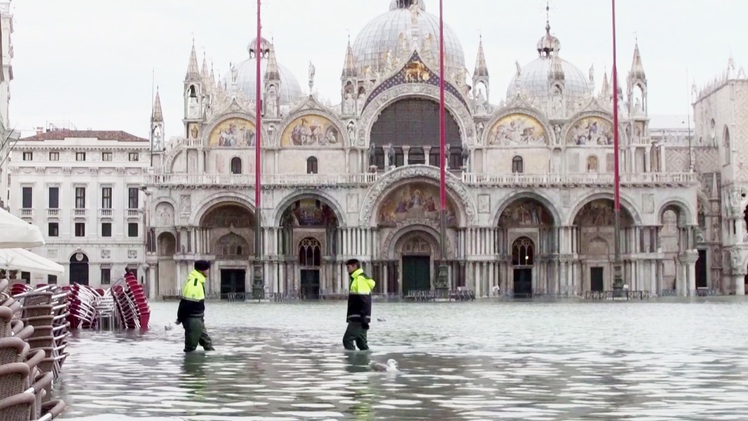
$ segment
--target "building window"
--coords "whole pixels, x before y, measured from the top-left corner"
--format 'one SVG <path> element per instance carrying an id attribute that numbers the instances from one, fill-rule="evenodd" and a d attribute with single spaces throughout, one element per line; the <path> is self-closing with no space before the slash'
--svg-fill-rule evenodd
<path id="1" fill-rule="evenodd" d="M 133 162 L 135 161 L 139 161 L 139 153 L 137 152 L 130 152 L 128 156 L 129 160 L 129 161 Z"/>
<path id="2" fill-rule="evenodd" d="M 138 223 L 128 223 L 128 237 L 138 237 L 139 225 Z"/>
<path id="3" fill-rule="evenodd" d="M 59 209 L 59 187 L 49 187 L 48 192 L 48 205 L 49 209 Z"/>
<path id="4" fill-rule="evenodd" d="M 318 161 L 316 157 L 312 156 L 307 159 L 307 174 L 317 174 L 318 172 Z"/>
<path id="5" fill-rule="evenodd" d="M 103 187 L 102 190 L 102 209 L 112 209 L 112 188 L 110 187 Z"/>
<path id="6" fill-rule="evenodd" d="M 22 271 L 21 274 L 21 278 L 24 282 L 26 284 L 30 284 L 31 282 L 31 274 L 30 272 Z"/>
<path id="7" fill-rule="evenodd" d="M 512 173 L 523 173 L 524 171 L 523 161 L 522 157 L 518 156 L 515 156 L 512 160 Z"/>
<path id="8" fill-rule="evenodd" d="M 86 207 L 86 191 L 85 187 L 76 187 L 75 190 L 75 208 L 78 209 L 85 209 Z"/>
<path id="9" fill-rule="evenodd" d="M 235 157 L 231 159 L 230 164 L 230 168 L 231 174 L 241 174 L 242 172 L 242 162 L 240 158 L 239 157 Z"/>
<path id="10" fill-rule="evenodd" d="M 111 162 L 113 157 L 112 152 L 102 152 L 102 161 L 109 162 Z"/>
<path id="11" fill-rule="evenodd" d="M 86 161 L 86 153 L 84 152 L 76 152 L 76 161 Z"/>
<path id="12" fill-rule="evenodd" d="M 75 224 L 75 237 L 85 237 L 85 223 L 78 222 L 76 223 Z"/>
<path id="13" fill-rule="evenodd" d="M 59 152 L 53 151 L 54 152 L 49 152 L 49 161 L 59 161 Z"/>
<path id="14" fill-rule="evenodd" d="M 111 269 L 109 268 L 101 268 L 101 285 L 107 285 L 111 284 Z"/>
<path id="15" fill-rule="evenodd" d="M 57 284 L 57 275 L 48 275 L 47 278 L 47 284 L 53 285 Z"/>
<path id="16" fill-rule="evenodd" d="M 108 222 L 106 222 L 101 224 L 101 236 L 104 237 L 111 237 L 112 235 L 112 224 Z"/>
<path id="17" fill-rule="evenodd" d="M 58 237 L 59 235 L 59 224 L 56 222 L 52 222 L 48 223 L 48 236 L 51 237 Z"/>
<path id="18" fill-rule="evenodd" d="M 139 189 L 136 187 L 132 187 L 128 188 L 128 203 L 129 209 L 138 209 L 139 207 Z"/>
<path id="19" fill-rule="evenodd" d="M 32 161 L 33 159 L 33 152 L 23 152 L 22 158 L 23 156 L 23 161 Z"/>
<path id="20" fill-rule="evenodd" d="M 590 173 L 597 173 L 598 171 L 598 160 L 596 156 L 589 156 L 587 159 L 587 172 Z"/>
<path id="21" fill-rule="evenodd" d="M 31 187 L 22 187 L 22 208 L 25 209 L 32 209 L 33 206 L 32 201 L 33 196 L 33 192 Z"/>

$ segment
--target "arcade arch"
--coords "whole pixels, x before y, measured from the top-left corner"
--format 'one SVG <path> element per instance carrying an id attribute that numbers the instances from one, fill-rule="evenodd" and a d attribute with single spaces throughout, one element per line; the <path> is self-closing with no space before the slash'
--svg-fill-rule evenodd
<path id="1" fill-rule="evenodd" d="M 615 242 L 615 220 L 614 201 L 608 198 L 601 198 L 597 197 L 590 200 L 583 205 L 574 216 L 571 237 L 571 252 L 579 256 L 579 265 L 577 269 L 581 271 L 581 276 L 577 274 L 573 275 L 569 286 L 578 291 L 600 291 L 612 289 Z M 637 252 L 638 247 L 634 247 L 635 241 L 635 232 L 634 219 L 626 206 L 622 202 L 621 207 L 621 236 L 618 240 L 620 245 L 620 251 L 624 265 L 624 283 L 629 285 L 633 290 L 638 286 L 631 283 L 637 279 L 631 274 L 631 259 L 627 256 Z"/>
<path id="2" fill-rule="evenodd" d="M 320 195 L 309 193 L 294 196 L 283 202 L 276 239 L 276 252 L 281 258 L 279 273 L 276 289 L 279 292 L 296 292 L 304 299 L 317 299 L 322 294 L 335 291 L 341 291 L 346 278 L 341 261 L 336 258 L 340 251 L 342 235 L 339 209 L 328 200 Z"/>

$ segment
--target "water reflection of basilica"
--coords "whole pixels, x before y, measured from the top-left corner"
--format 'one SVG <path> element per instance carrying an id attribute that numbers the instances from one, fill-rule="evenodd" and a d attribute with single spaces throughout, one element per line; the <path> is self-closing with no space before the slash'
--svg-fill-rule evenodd
<path id="1" fill-rule="evenodd" d="M 399 0 L 364 27 L 342 56 L 341 105 L 329 108 L 303 92 L 293 74 L 278 62 L 284 50 L 263 39 L 260 52 L 252 40 L 247 61 L 238 64 L 224 77 L 216 77 L 204 61 L 201 68 L 193 47 L 185 80 L 185 125 L 183 135 L 155 153 L 156 172 L 150 183 L 152 242 L 149 246 L 149 262 L 156 295 L 174 294 L 194 258 L 213 260 L 209 291 L 226 293 L 250 290 L 256 214 L 261 213 L 265 290 L 272 293 L 303 291 L 307 296 L 346 291 L 347 279 L 342 262 L 351 257 L 361 258 L 377 281 L 377 292 L 395 294 L 432 288 L 439 261 L 449 265 L 451 288 L 466 287 L 485 297 L 498 285 L 502 292 L 572 294 L 611 288 L 613 248 L 612 133 L 612 90 L 607 71 L 599 81 L 593 69 L 583 72 L 560 56 L 560 43 L 547 25 L 533 52 L 528 41 L 528 64 L 519 66 L 501 101 L 490 103 L 491 81 L 484 51 L 481 39 L 472 75 L 467 74 L 462 46 L 453 30 L 445 28 L 449 215 L 445 255 L 439 244 L 439 130 L 438 19 L 415 0 Z M 699 287 L 721 287 L 720 268 L 700 269 L 698 214 L 705 206 L 698 193 L 698 175 L 671 163 L 664 145 L 651 143 L 648 126 L 648 83 L 637 45 L 621 97 L 622 184 L 624 281 L 633 289 L 687 293 Z M 263 107 L 263 208 L 254 209 L 254 191 L 254 57 L 262 55 Z M 164 130 L 158 96 L 153 119 L 154 131 Z"/>

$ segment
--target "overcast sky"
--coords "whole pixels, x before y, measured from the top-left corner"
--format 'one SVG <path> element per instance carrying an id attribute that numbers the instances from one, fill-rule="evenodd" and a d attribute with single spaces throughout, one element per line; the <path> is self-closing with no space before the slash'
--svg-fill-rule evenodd
<path id="1" fill-rule="evenodd" d="M 152 74 L 160 89 L 168 137 L 182 134 L 182 85 L 194 33 L 200 61 L 204 51 L 223 76 L 230 63 L 247 59 L 247 45 L 256 34 L 256 0 L 17 0 L 12 3 L 15 19 L 12 95 L 10 112 L 11 124 L 25 133 L 39 126 L 72 124 L 79 129 L 124 130 L 144 137 L 148 136 L 152 99 Z M 650 114 L 687 114 L 689 107 L 689 86 L 694 80 L 700 86 L 722 73 L 731 54 L 739 67 L 748 64 L 748 48 L 744 18 L 748 13 L 747 0 L 618 0 L 618 62 L 622 81 L 630 67 L 634 43 L 637 36 L 649 82 Z M 316 88 L 321 96 L 339 104 L 340 78 L 348 32 L 353 39 L 369 20 L 387 11 L 390 0 L 263 0 L 263 36 L 274 38 L 278 60 L 293 71 L 305 90 L 309 60 L 316 66 Z M 491 103 L 500 102 L 515 71 L 515 60 L 524 65 L 536 57 L 535 44 L 545 31 L 545 0 L 444 0 L 445 21 L 458 35 L 465 51 L 467 68 L 473 71 L 479 36 L 483 35 L 492 88 Z M 598 86 L 604 71 L 612 66 L 610 18 L 610 0 L 551 0 L 551 30 L 562 42 L 561 56 L 578 66 L 586 75 L 591 65 L 595 66 Z M 425 0 L 428 13 L 438 14 L 438 0 Z"/>

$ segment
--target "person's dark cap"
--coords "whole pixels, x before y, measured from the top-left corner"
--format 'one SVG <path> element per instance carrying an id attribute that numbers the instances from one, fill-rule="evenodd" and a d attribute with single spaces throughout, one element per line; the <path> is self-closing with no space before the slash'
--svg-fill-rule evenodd
<path id="1" fill-rule="evenodd" d="M 357 259 L 350 259 L 346 261 L 346 266 L 353 265 L 360 266 L 360 261 Z"/>
<path id="2" fill-rule="evenodd" d="M 203 260 L 199 260 L 194 263 L 194 268 L 199 271 L 203 271 L 211 269 L 210 268 L 210 262 Z"/>

